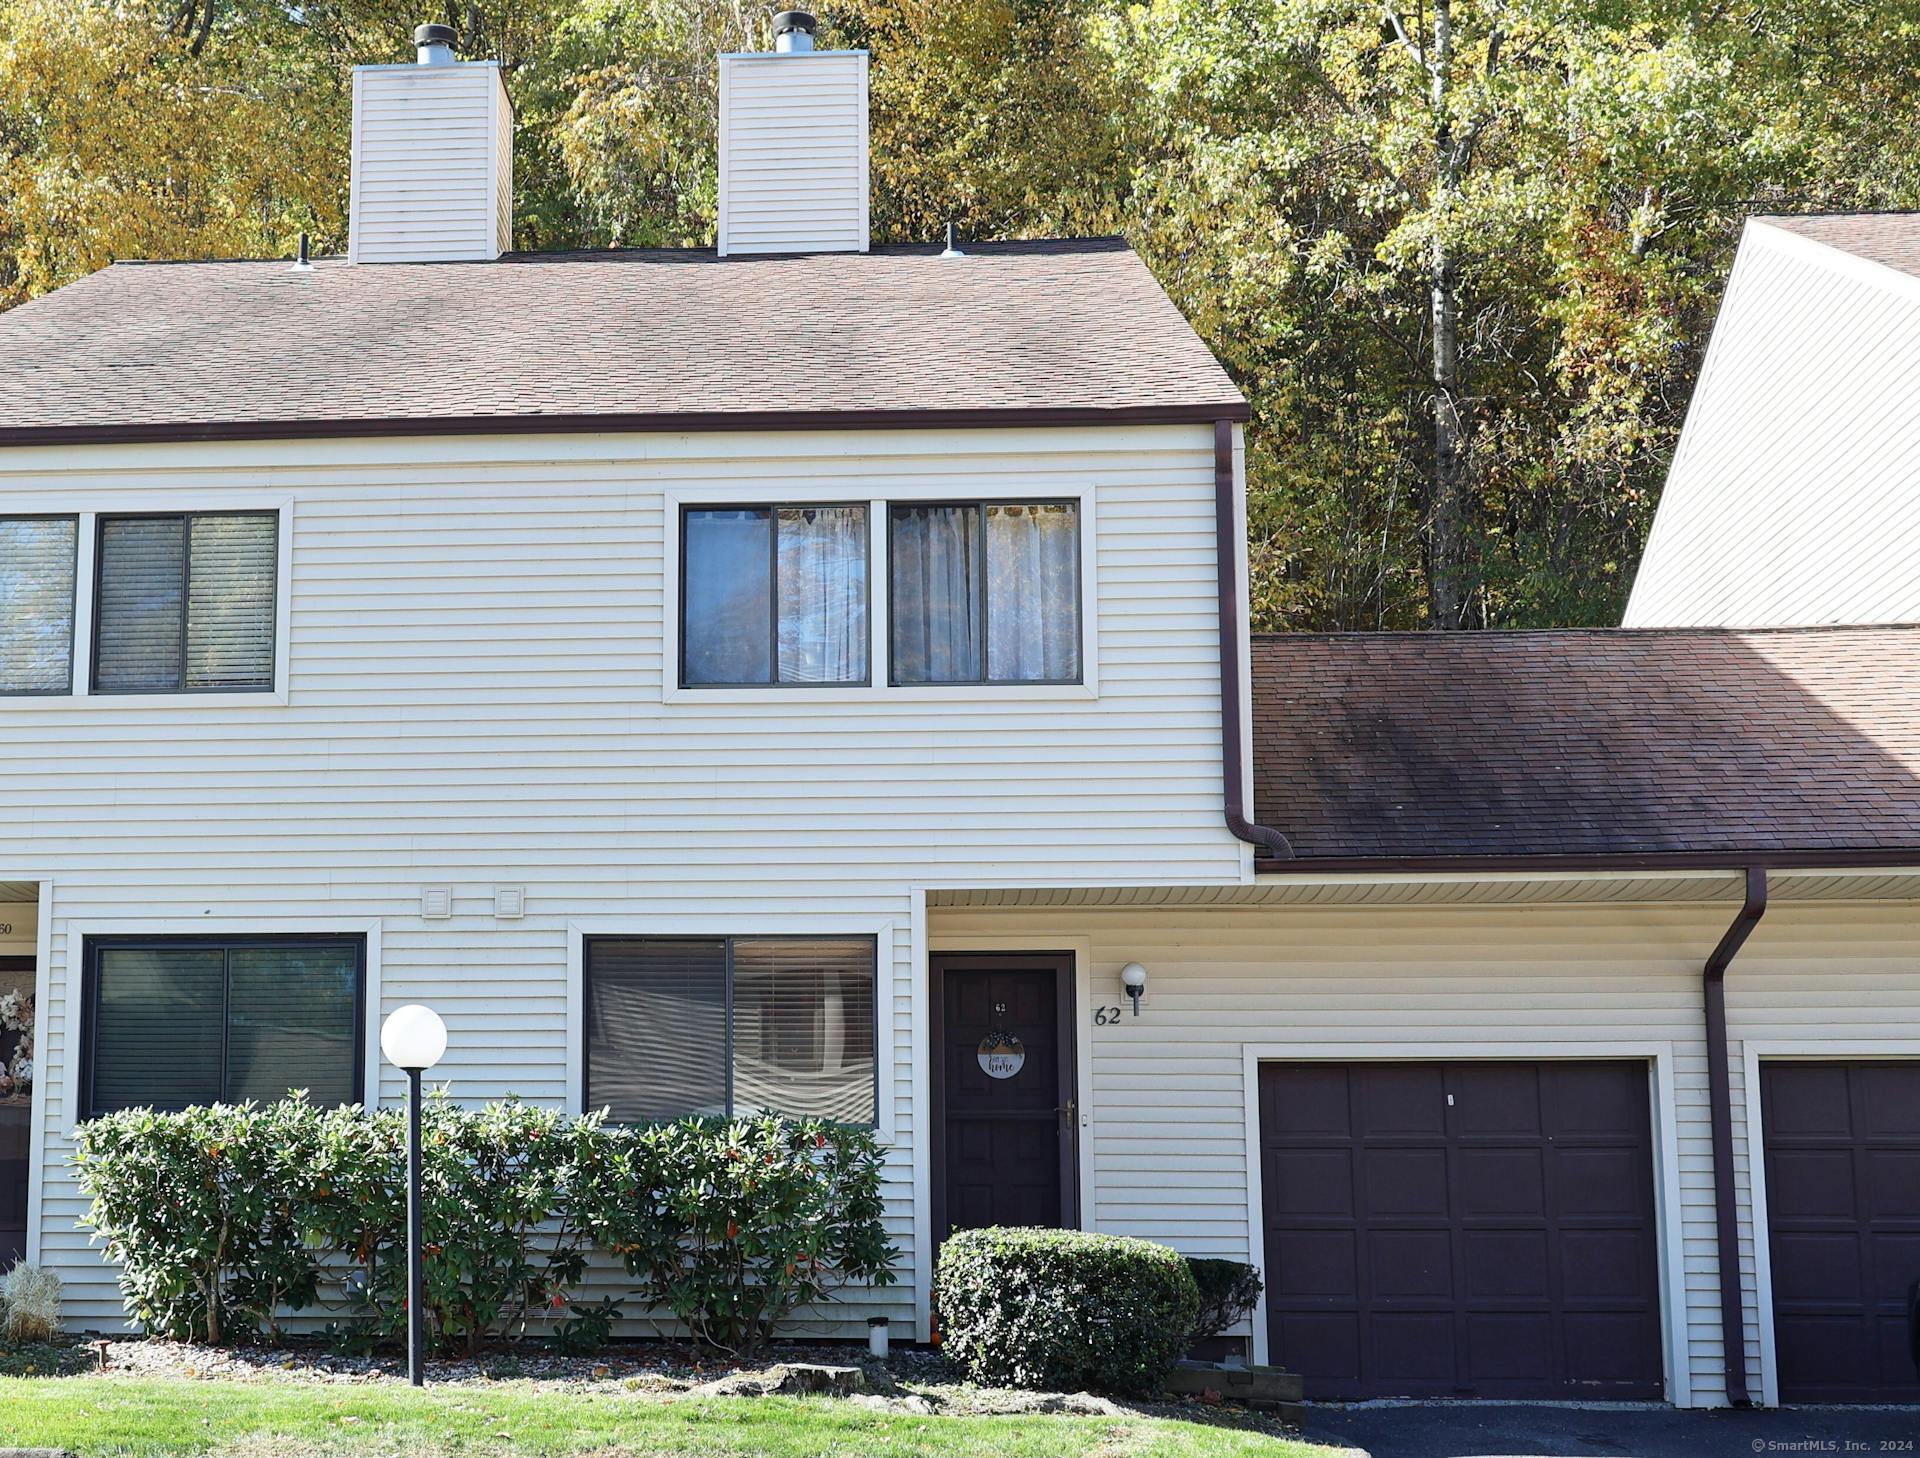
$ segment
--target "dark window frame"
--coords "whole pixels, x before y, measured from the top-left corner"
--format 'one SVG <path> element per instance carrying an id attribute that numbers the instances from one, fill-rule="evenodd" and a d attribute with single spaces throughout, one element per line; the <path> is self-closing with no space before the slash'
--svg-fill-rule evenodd
<path id="1" fill-rule="evenodd" d="M 280 572 L 286 524 L 283 512 L 275 508 L 249 508 L 237 510 L 209 510 L 166 512 L 100 512 L 95 520 L 89 667 L 89 694 L 102 697 L 147 696 L 178 693 L 217 695 L 275 693 L 280 669 L 279 617 L 282 604 Z M 192 523 L 199 518 L 262 517 L 274 520 L 274 587 L 270 617 L 272 650 L 265 685 L 192 687 L 186 684 L 192 575 Z M 181 670 L 179 683 L 167 688 L 110 689 L 100 687 L 99 673 L 102 614 L 100 610 L 104 563 L 103 540 L 109 521 L 179 521 L 182 525 L 183 538 L 179 640 Z"/>
<path id="2" fill-rule="evenodd" d="M 1085 521 L 1084 498 L 1078 495 L 1058 496 L 957 498 L 932 500 L 888 500 L 886 537 L 888 622 L 887 645 L 889 687 L 911 690 L 952 688 L 1068 687 L 1085 685 L 1086 677 L 1086 620 Z M 990 595 L 986 565 L 986 525 L 988 508 L 1013 506 L 1070 506 L 1074 513 L 1076 561 L 1075 584 L 1075 639 L 1077 672 L 1070 678 L 1024 679 L 997 679 L 990 677 Z M 980 581 L 978 593 L 981 676 L 968 679 L 908 680 L 899 678 L 896 662 L 894 623 L 900 600 L 894 575 L 896 511 L 925 508 L 975 508 L 980 514 L 979 542 Z"/>
<path id="3" fill-rule="evenodd" d="M 680 505 L 677 546 L 678 560 L 677 649 L 678 685 L 684 690 L 732 692 L 767 689 L 809 691 L 873 687 L 874 679 L 872 636 L 874 620 L 873 503 L 866 499 L 764 502 L 684 502 Z M 861 678 L 820 681 L 784 680 L 779 679 L 779 512 L 857 508 L 867 516 L 863 538 L 866 568 L 864 583 L 866 635 L 866 672 Z M 768 619 L 769 679 L 765 682 L 690 682 L 687 670 L 688 618 L 688 523 L 692 513 L 727 512 L 766 512 L 768 516 Z"/>
<path id="4" fill-rule="evenodd" d="M 0 697 L 13 698 L 72 697 L 76 691 L 78 663 L 78 605 L 80 586 L 78 570 L 80 555 L 81 520 L 79 513 L 0 511 L 0 521 L 30 520 L 47 521 L 65 521 L 73 523 L 73 558 L 70 570 L 70 584 L 68 635 L 68 673 L 65 687 L 46 689 L 0 689 Z"/>
<path id="5" fill-rule="evenodd" d="M 880 1128 L 880 1073 L 883 1055 L 879 937 L 875 933 L 836 934 L 791 934 L 773 933 L 726 935 L 593 933 L 582 936 L 581 969 L 580 1088 L 582 1109 L 589 1112 L 598 1108 L 591 1095 L 592 999 L 588 994 L 593 972 L 593 947 L 600 943 L 720 943 L 724 949 L 724 1037 L 726 1118 L 735 1118 L 735 947 L 743 943 L 786 942 L 790 943 L 855 942 L 868 946 L 872 954 L 873 999 L 872 1004 L 873 1063 L 872 1084 L 872 1120 L 858 1127 Z M 665 1123 L 686 1114 L 640 1122 Z"/>
<path id="6" fill-rule="evenodd" d="M 323 945 L 351 946 L 355 952 L 355 975 L 353 1061 L 351 1103 L 364 1104 L 366 1096 L 367 940 L 365 933 L 267 933 L 150 935 L 132 934 L 86 935 L 82 947 L 81 1030 L 77 1108 L 80 1122 L 98 1116 L 94 1085 L 98 1020 L 101 951 L 111 949 L 222 950 L 224 969 L 226 953 L 236 948 Z M 230 968 L 222 1005 L 222 1098 L 226 1090 L 231 1018 Z"/>

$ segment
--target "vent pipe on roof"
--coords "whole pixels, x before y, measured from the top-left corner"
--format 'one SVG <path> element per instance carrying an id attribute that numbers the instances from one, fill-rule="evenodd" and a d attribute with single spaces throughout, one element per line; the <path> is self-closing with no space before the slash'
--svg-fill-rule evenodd
<path id="1" fill-rule="evenodd" d="M 457 60 L 453 49 L 457 38 L 454 28 L 445 24 L 427 23 L 415 27 L 414 36 L 418 65 L 452 65 Z"/>
<path id="2" fill-rule="evenodd" d="M 814 38 L 817 27 L 816 17 L 809 12 L 796 10 L 778 12 L 773 19 L 776 53 L 798 53 L 811 52 L 814 48 Z"/>

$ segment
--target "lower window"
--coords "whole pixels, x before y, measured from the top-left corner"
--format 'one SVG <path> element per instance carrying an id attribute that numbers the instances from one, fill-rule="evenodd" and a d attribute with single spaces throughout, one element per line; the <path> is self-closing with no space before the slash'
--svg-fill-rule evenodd
<path id="1" fill-rule="evenodd" d="M 872 938 L 828 939 L 771 938 L 589 938 L 585 947 L 586 1067 L 585 1108 L 607 1108 L 614 1120 L 638 1122 L 694 1115 L 725 1116 L 767 1113 L 871 1124 L 876 1117 L 875 942 Z"/>
<path id="2" fill-rule="evenodd" d="M 321 1106 L 361 1101 L 362 1095 L 362 1011 L 364 996 L 364 939 L 358 936 L 90 938 L 86 947 L 87 1042 L 82 1103 L 87 1117 L 141 1105 L 164 1111 L 217 1102 L 273 1101 L 302 1088 Z"/>

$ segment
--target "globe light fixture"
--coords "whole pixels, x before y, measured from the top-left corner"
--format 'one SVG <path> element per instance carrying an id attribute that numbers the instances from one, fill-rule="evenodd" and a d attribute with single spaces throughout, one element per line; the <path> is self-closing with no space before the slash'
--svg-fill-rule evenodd
<path id="1" fill-rule="evenodd" d="M 1147 969 L 1139 962 L 1130 962 L 1122 968 L 1120 976 L 1123 987 L 1132 1004 L 1133 1015 L 1137 1017 L 1140 1013 L 1140 1002 L 1146 986 L 1148 977 Z"/>
<path id="2" fill-rule="evenodd" d="M 422 1004 L 408 1004 L 397 1009 L 382 1023 L 381 1050 L 389 1062 L 406 1073 L 409 1081 L 408 1117 L 407 1254 L 408 1272 L 408 1366 L 410 1383 L 417 1387 L 424 1386 L 425 1323 L 424 1245 L 422 1211 L 422 1144 L 421 1135 L 422 1073 L 436 1064 L 447 1050 L 447 1030 L 441 1016 Z"/>

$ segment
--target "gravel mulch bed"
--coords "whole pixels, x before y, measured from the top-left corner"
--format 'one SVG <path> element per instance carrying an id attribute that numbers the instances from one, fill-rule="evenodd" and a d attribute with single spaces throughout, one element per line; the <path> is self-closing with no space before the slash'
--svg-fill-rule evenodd
<path id="1" fill-rule="evenodd" d="M 1268 1415 L 1224 1404 L 1189 1401 L 1123 1402 L 1088 1393 L 1047 1393 L 979 1387 L 959 1381 L 936 1350 L 898 1349 L 883 1363 L 869 1358 L 863 1346 L 781 1345 L 755 1361 L 729 1361 L 669 1342 L 618 1345 L 591 1356 L 563 1356 L 542 1348 L 491 1351 L 469 1359 L 435 1359 L 428 1363 L 427 1380 L 437 1386 L 482 1385 L 507 1381 L 550 1391 L 615 1390 L 646 1396 L 753 1396 L 782 1390 L 794 1367 L 855 1369 L 843 1379 L 856 1389 L 843 1400 L 867 1407 L 925 1414 L 970 1415 L 1025 1414 L 1122 1415 L 1130 1413 L 1187 1419 L 1284 1435 L 1287 1425 Z M 274 1347 L 208 1348 L 133 1336 L 9 1348 L 0 1343 L 0 1376 L 76 1376 L 360 1385 L 406 1383 L 406 1366 L 403 1354 L 341 1355 L 323 1343 L 296 1340 Z"/>

